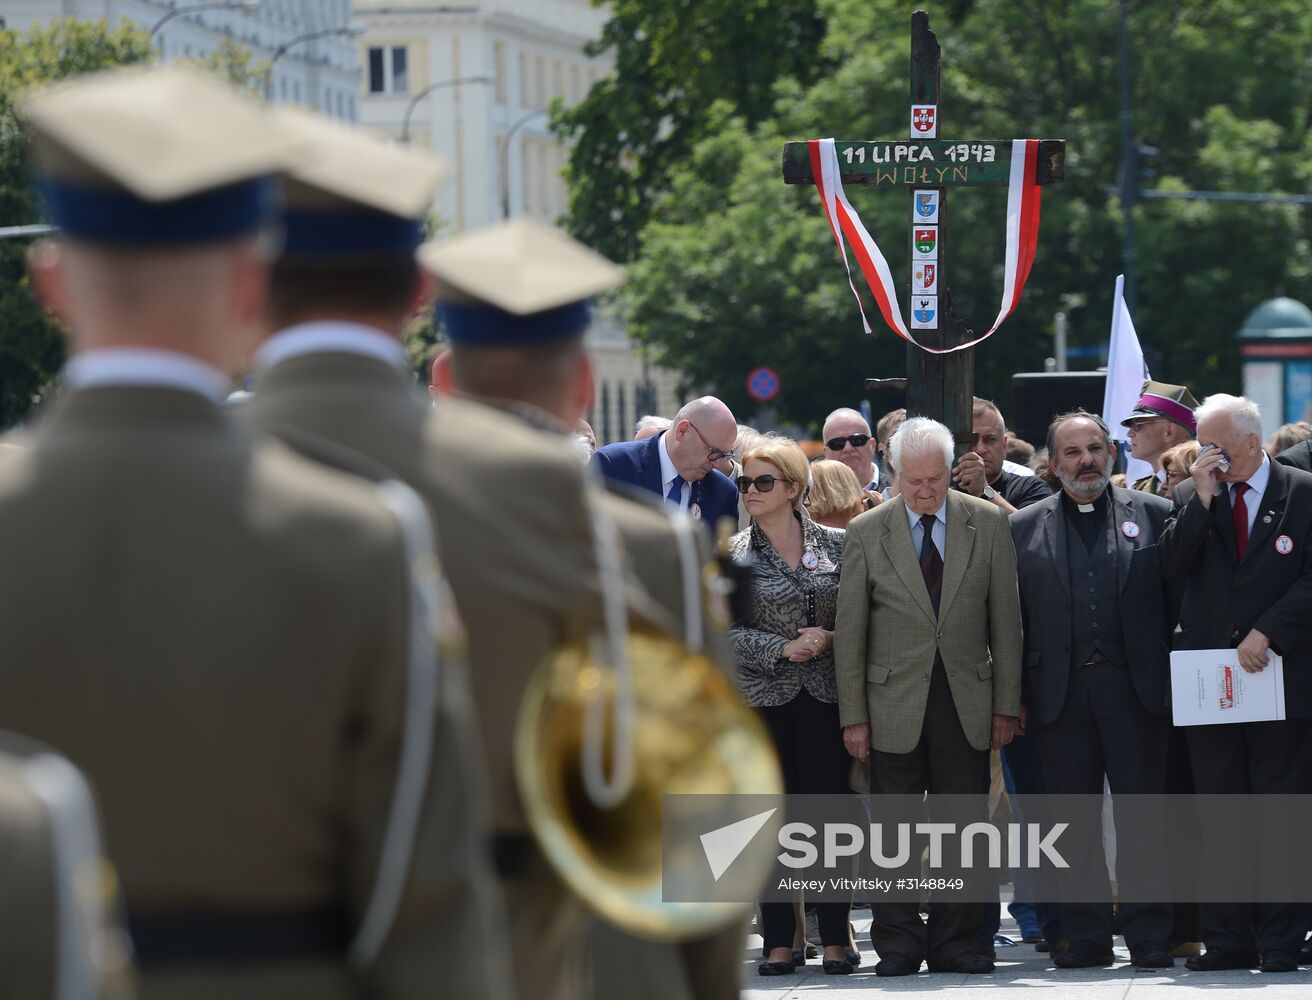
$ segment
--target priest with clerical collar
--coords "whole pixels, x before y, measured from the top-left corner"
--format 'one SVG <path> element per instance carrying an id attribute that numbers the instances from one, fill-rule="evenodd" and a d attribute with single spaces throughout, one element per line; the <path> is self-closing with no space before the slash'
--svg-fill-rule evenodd
<path id="1" fill-rule="evenodd" d="M 1028 726 L 1038 742 L 1045 790 L 1050 794 L 1099 796 L 1105 772 L 1113 794 L 1162 794 L 1170 721 L 1167 711 L 1170 639 L 1178 614 L 1159 570 L 1157 544 L 1173 508 L 1164 498 L 1109 485 L 1117 451 L 1106 425 L 1098 416 L 1081 411 L 1059 415 L 1050 426 L 1047 439 L 1051 466 L 1060 478 L 1061 492 L 1010 516 L 1016 551 L 1020 595 L 1026 624 L 1023 681 Z M 1111 902 L 1077 902 L 1090 897 L 1075 887 L 1060 905 L 1061 927 L 1071 946 L 1053 959 L 1059 969 L 1107 966 L 1113 964 Z M 1169 952 L 1173 915 L 1168 903 L 1121 900 L 1120 923 L 1136 968 L 1166 968 L 1174 964 Z M 1074 827 L 1072 873 L 1100 871 L 1104 858 L 1097 816 L 1092 823 Z M 1122 829 L 1118 838 L 1124 867 L 1140 871 L 1164 871 L 1168 860 L 1137 854 L 1149 840 Z"/>

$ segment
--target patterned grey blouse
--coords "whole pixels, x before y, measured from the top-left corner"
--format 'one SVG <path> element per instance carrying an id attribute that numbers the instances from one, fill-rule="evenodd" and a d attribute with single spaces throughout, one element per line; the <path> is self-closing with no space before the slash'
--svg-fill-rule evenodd
<path id="1" fill-rule="evenodd" d="M 838 701 L 832 649 L 806 662 L 794 663 L 782 656 L 783 647 L 797 636 L 797 628 L 811 626 L 834 628 L 844 530 L 824 527 L 799 514 L 803 530 L 803 553 L 813 552 L 819 561 L 814 569 L 790 567 L 777 553 L 756 522 L 730 538 L 731 551 L 736 558 L 753 552 L 756 559 L 751 616 L 746 624 L 729 629 L 743 697 L 752 707 L 773 707 L 789 703 L 803 687 L 817 700 L 833 704 Z"/>

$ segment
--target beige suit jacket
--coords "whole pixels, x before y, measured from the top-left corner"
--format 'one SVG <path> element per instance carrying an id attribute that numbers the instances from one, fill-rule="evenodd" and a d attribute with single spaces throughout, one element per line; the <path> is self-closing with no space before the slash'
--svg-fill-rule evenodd
<path id="1" fill-rule="evenodd" d="M 1020 715 L 1021 623 L 1014 550 L 1005 514 L 991 503 L 951 490 L 947 500 L 945 556 L 939 614 L 935 616 L 915 550 L 902 496 L 858 516 L 849 525 L 845 542 L 834 642 L 841 725 L 870 723 L 872 748 L 882 752 L 909 753 L 920 740 L 935 654 L 940 654 L 965 735 L 972 746 L 985 751 L 990 745 L 992 715 Z"/>
<path id="2" fill-rule="evenodd" d="M 406 709 L 410 595 L 399 525 L 365 484 L 304 461 L 279 446 L 257 444 L 216 405 L 194 393 L 162 388 L 106 387 L 74 391 L 51 407 L 27 450 L 0 463 L 0 725 L 53 745 L 86 773 L 101 804 L 107 852 L 117 866 L 129 915 L 167 919 L 184 912 L 239 913 L 340 908 L 351 930 L 359 927 L 374 889 L 402 750 Z M 474 921 L 469 905 L 488 868 L 464 818 L 471 796 L 466 728 L 444 700 L 436 724 L 425 795 L 396 921 L 376 960 L 357 970 L 342 956 L 230 966 L 181 966 L 143 974 L 144 1000 L 401 998 L 431 996 L 434 982 L 450 983 L 450 996 L 483 996 L 488 988 L 480 962 L 450 962 L 444 946 Z"/>

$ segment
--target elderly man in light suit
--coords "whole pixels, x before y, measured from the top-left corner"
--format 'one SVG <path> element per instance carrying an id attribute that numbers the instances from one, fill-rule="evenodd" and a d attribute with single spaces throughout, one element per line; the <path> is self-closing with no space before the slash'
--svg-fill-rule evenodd
<path id="1" fill-rule="evenodd" d="M 841 722 L 848 751 L 859 760 L 870 759 L 870 789 L 877 794 L 986 794 L 989 780 L 989 750 L 1007 745 L 1019 729 L 1021 626 L 1014 550 L 1005 514 L 988 502 L 950 489 L 954 441 L 946 426 L 925 418 L 912 418 L 901 427 L 889 445 L 901 495 L 850 522 L 845 543 L 834 639 Z M 976 973 L 993 972 L 993 963 L 973 950 L 973 934 L 984 915 L 979 904 L 936 903 L 926 927 L 914 902 L 875 905 L 871 939 L 882 958 L 875 970 L 880 977 L 911 975 L 928 959 L 930 971 Z"/>

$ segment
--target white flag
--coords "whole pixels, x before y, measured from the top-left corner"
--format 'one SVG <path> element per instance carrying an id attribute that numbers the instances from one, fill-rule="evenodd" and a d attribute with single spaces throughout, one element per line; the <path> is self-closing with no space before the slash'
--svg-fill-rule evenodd
<path id="1" fill-rule="evenodd" d="M 1131 457 L 1126 429 L 1120 425 L 1132 412 L 1141 394 L 1144 381 L 1150 377 L 1133 323 L 1123 297 L 1123 275 L 1118 275 L 1114 298 L 1106 381 L 1102 415 L 1118 444 L 1118 448 L 1127 458 L 1127 482 L 1132 483 L 1153 473 L 1152 466 L 1148 463 Z"/>

